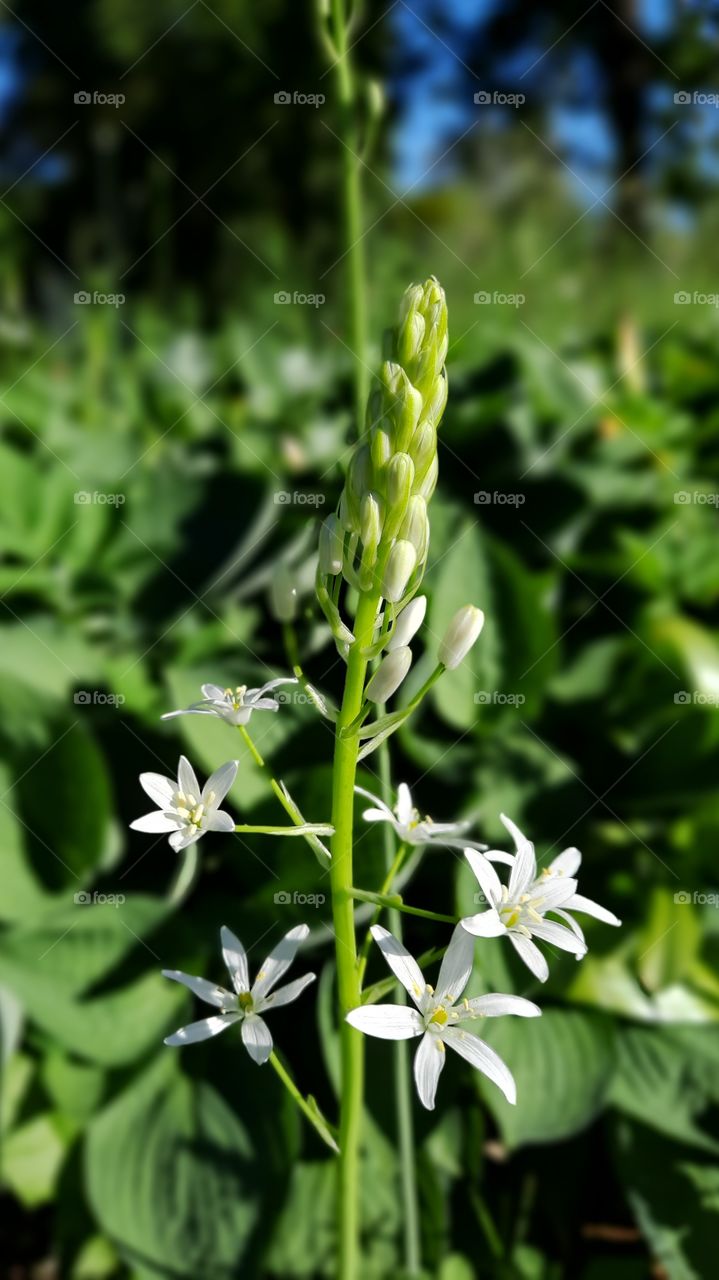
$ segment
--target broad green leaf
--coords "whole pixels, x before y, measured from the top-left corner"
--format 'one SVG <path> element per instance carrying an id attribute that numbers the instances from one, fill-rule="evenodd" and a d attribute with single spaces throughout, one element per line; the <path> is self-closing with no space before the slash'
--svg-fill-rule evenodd
<path id="1" fill-rule="evenodd" d="M 572 1136 L 588 1126 L 604 1108 L 615 1063 L 615 1044 L 612 1022 L 600 1014 L 549 1008 L 538 1019 L 502 1018 L 483 1029 L 483 1036 L 501 1056 L 515 1077 L 517 1092 L 516 1107 L 507 1103 L 494 1085 L 478 1075 L 483 1095 L 508 1146 L 514 1148 L 529 1144 L 551 1142 Z"/>
<path id="2" fill-rule="evenodd" d="M 52 1199 L 66 1150 L 66 1141 L 57 1120 L 51 1113 L 47 1112 L 36 1116 L 9 1134 L 3 1141 L 3 1163 L 2 1176 L 5 1184 L 27 1208 L 32 1208 L 45 1203 Z"/>
<path id="3" fill-rule="evenodd" d="M 195 1280 L 203 1274 L 216 1280 L 233 1280 L 239 1274 L 252 1274 L 239 1269 L 252 1234 L 260 1220 L 260 1201 L 252 1173 L 253 1152 L 246 1129 L 211 1085 L 182 1076 L 177 1056 L 165 1050 L 143 1075 L 136 1079 L 92 1122 L 88 1135 L 85 1170 L 88 1196 L 100 1225 L 128 1261 L 140 1266 L 147 1275 L 171 1275 Z"/>
<path id="4" fill-rule="evenodd" d="M 609 1101 L 623 1113 L 669 1137 L 714 1154 L 719 1154 L 719 1132 L 713 1132 L 702 1120 L 702 1115 L 719 1102 L 719 1027 L 655 1028 L 627 1026 L 617 1029 L 617 1069 L 610 1088 Z"/>
<path id="5" fill-rule="evenodd" d="M 677 902 L 674 894 L 668 889 L 658 888 L 652 893 L 647 924 L 639 935 L 637 968 L 642 984 L 647 991 L 654 992 L 675 985 L 692 973 L 701 939 L 701 926 L 695 908 L 691 903 Z"/>

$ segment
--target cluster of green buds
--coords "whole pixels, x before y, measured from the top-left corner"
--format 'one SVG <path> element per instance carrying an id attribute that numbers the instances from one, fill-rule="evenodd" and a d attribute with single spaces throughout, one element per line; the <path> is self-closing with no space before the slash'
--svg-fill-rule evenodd
<path id="1" fill-rule="evenodd" d="M 420 588 L 429 550 L 429 524 L 427 506 L 436 486 L 438 472 L 437 431 L 447 400 L 446 358 L 448 342 L 447 311 L 444 292 L 433 276 L 423 285 L 411 285 L 404 294 L 397 326 L 387 333 L 379 383 L 369 396 L 366 431 L 353 450 L 337 512 L 324 521 L 320 536 L 317 594 L 342 652 L 355 638 L 342 620 L 339 608 L 339 591 L 341 578 L 360 593 L 375 595 L 387 603 L 384 641 L 388 643 L 398 615 Z"/>

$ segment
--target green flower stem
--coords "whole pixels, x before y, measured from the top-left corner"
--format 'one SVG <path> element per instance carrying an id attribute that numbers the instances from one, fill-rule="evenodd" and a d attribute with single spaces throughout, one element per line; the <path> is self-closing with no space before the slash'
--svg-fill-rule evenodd
<path id="1" fill-rule="evenodd" d="M 182 904 L 190 892 L 195 882 L 199 869 L 199 856 L 198 841 L 187 846 L 180 853 L 178 866 L 168 894 L 168 902 L 175 907 Z"/>
<path id="2" fill-rule="evenodd" d="M 386 895 L 389 891 L 408 854 L 410 846 L 401 844 L 379 890 L 379 895 Z M 363 982 L 370 949 L 372 942 L 371 927 L 378 923 L 383 911 L 382 907 L 378 906 L 372 919 L 358 957 L 358 972 L 361 986 Z"/>
<path id="3" fill-rule="evenodd" d="M 366 343 L 366 276 L 357 112 L 358 106 L 356 81 L 348 45 L 348 0 L 332 0 L 330 28 L 337 55 L 335 64 L 336 82 L 339 105 L 339 131 L 344 143 L 341 156 L 342 174 L 342 208 L 347 262 L 347 283 L 348 325 L 349 343 L 355 356 L 354 381 L 355 409 L 358 435 L 362 435 L 368 392 L 367 368 L 365 359 Z"/>
<path id="4" fill-rule="evenodd" d="M 283 788 L 280 782 L 271 775 L 269 781 L 272 790 L 285 811 L 298 828 L 307 825 L 303 816 L 299 809 Z M 263 769 L 267 768 L 266 762 L 257 748 L 245 726 L 239 726 L 239 732 L 253 759 L 258 767 Z M 297 832 L 303 835 L 309 845 L 318 856 L 324 866 L 327 862 L 326 851 L 317 836 L 304 832 Z M 330 827 L 327 834 L 331 833 Z"/>
<path id="5" fill-rule="evenodd" d="M 331 835 L 333 830 L 331 824 L 311 824 L 311 831 L 307 831 L 303 826 L 299 825 L 292 827 L 269 825 L 242 825 L 235 825 L 235 832 L 242 834 L 255 834 L 276 835 L 292 837 L 305 837 L 310 834 L 321 835 Z"/>
<path id="6" fill-rule="evenodd" d="M 386 895 L 358 889 L 353 887 L 349 891 L 352 898 L 361 901 L 370 902 L 393 911 L 401 912 L 422 918 L 453 925 L 457 925 L 457 918 L 452 916 L 410 906 L 405 903 L 400 895 Z"/>
<path id="7" fill-rule="evenodd" d="M 357 737 L 340 737 L 340 730 L 352 722 L 361 706 L 368 662 L 362 651 L 372 641 L 379 603 L 378 596 L 362 595 L 360 599 L 355 620 L 356 643 L 350 649 L 342 704 L 335 739 L 332 820 L 335 830 L 330 868 L 333 920 L 335 939 L 340 1025 L 341 1090 L 338 1224 L 339 1250 L 338 1280 L 357 1280 L 359 1256 L 359 1156 L 363 1098 L 364 1054 L 363 1036 L 346 1022 L 346 1014 L 361 1003 L 361 990 L 358 971 L 352 890 L 354 794 L 358 749 Z"/>
<path id="8" fill-rule="evenodd" d="M 333 1128 L 321 1113 L 313 1097 L 306 1098 L 302 1095 L 292 1078 L 274 1051 L 270 1055 L 269 1061 L 280 1079 L 299 1108 L 324 1141 L 335 1153 L 339 1153 L 339 1148 L 337 1144 Z"/>
<path id="9" fill-rule="evenodd" d="M 400 1166 L 400 1176 L 404 1214 L 404 1262 L 408 1280 L 412 1280 L 421 1273 L 421 1241 L 414 1136 L 412 1089 L 410 1074 L 409 1047 L 406 1041 L 398 1041 L 393 1045 L 395 1098 Z M 402 843 L 393 858 L 395 835 L 390 823 L 383 823 L 383 840 L 387 870 L 386 885 L 380 892 L 389 892 L 407 846 Z M 381 797 L 390 807 L 392 799 L 391 770 L 388 744 L 385 740 L 378 749 L 378 765 Z M 402 915 L 393 907 L 388 912 L 388 924 L 390 931 L 401 944 L 403 938 Z M 395 1003 L 406 1004 L 406 992 L 399 986 L 394 995 Z M 382 714 L 385 708 L 380 706 L 377 714 Z"/>

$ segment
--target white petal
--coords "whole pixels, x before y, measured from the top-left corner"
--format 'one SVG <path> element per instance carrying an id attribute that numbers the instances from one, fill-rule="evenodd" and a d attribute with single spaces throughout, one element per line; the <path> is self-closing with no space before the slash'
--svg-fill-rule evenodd
<path id="1" fill-rule="evenodd" d="M 553 874 L 571 877 L 575 876 L 580 867 L 582 858 L 579 850 L 573 846 L 565 850 L 556 857 L 549 865 L 549 871 Z"/>
<path id="2" fill-rule="evenodd" d="M 189 1024 L 163 1040 L 166 1045 L 174 1046 L 195 1043 L 208 1039 L 220 1033 L 237 1021 L 240 1015 L 227 1014 L 219 1016 L 213 1016 L 206 1019 Z"/>
<path id="3" fill-rule="evenodd" d="M 467 984 L 472 970 L 474 957 L 474 938 L 460 925 L 455 928 L 441 965 L 434 1000 L 442 1005 L 448 1002 L 452 1005 L 458 999 Z"/>
<path id="4" fill-rule="evenodd" d="M 537 904 L 538 908 L 542 913 L 553 910 L 566 905 L 569 900 L 574 897 L 577 883 L 575 879 L 565 879 L 543 878 L 541 876 L 530 891 L 531 896 L 539 900 Z"/>
<path id="5" fill-rule="evenodd" d="M 176 787 L 175 782 L 157 773 L 145 772 L 140 775 L 139 780 L 142 787 L 146 793 L 160 809 L 165 810 L 171 807 Z"/>
<path id="6" fill-rule="evenodd" d="M 276 700 L 272 698 L 259 698 L 253 701 L 249 709 L 250 711 L 263 710 L 267 710 L 275 712 L 279 711 L 281 704 Z"/>
<path id="7" fill-rule="evenodd" d="M 289 684 L 297 684 L 298 682 L 297 678 L 293 677 L 280 677 L 272 680 L 263 685 L 257 692 L 261 696 L 278 687 Z"/>
<path id="8" fill-rule="evenodd" d="M 213 807 L 219 807 L 233 784 L 237 773 L 238 761 L 233 759 L 219 767 L 210 777 L 206 783 L 202 793 L 202 800 L 207 803 L 206 798 L 210 793 L 214 793 L 214 797 L 211 803 Z"/>
<path id="9" fill-rule="evenodd" d="M 346 1014 L 346 1021 L 356 1029 L 364 1033 L 378 1038 L 390 1040 L 401 1040 L 413 1038 L 422 1033 L 423 1023 L 417 1010 L 404 1005 L 392 1004 L 363 1005 Z"/>
<path id="10" fill-rule="evenodd" d="M 365 821 L 371 822 L 390 822 L 394 825 L 396 821 L 389 811 L 377 808 L 370 808 L 363 811 L 362 816 Z"/>
<path id="11" fill-rule="evenodd" d="M 373 806 L 385 813 L 390 820 L 394 822 L 395 818 L 391 809 L 381 799 L 365 789 L 359 786 L 354 787 L 355 792 L 371 802 Z"/>
<path id="12" fill-rule="evenodd" d="M 568 951 L 579 956 L 585 955 L 587 949 L 574 932 L 563 925 L 543 919 L 540 923 L 530 925 L 532 935 L 562 950 Z"/>
<path id="13" fill-rule="evenodd" d="M 531 940 L 520 934 L 513 932 L 509 932 L 509 939 L 523 962 L 538 979 L 543 982 L 547 980 L 549 972 L 547 962 L 539 949 Z"/>
<path id="14" fill-rule="evenodd" d="M 474 874 L 477 879 L 488 904 L 495 904 L 501 901 L 502 895 L 502 884 L 493 866 L 484 855 L 470 848 L 465 848 L 465 856 Z"/>
<path id="15" fill-rule="evenodd" d="M 194 705 L 188 708 L 176 710 L 168 713 L 163 713 L 160 719 L 167 720 L 186 715 L 205 715 L 216 714 L 213 708 L 208 708 L 198 705 Z"/>
<path id="16" fill-rule="evenodd" d="M 576 910 L 587 914 L 607 924 L 621 926 L 621 920 L 612 912 L 591 900 L 586 898 L 581 895 L 575 894 L 571 899 L 562 904 L 568 910 Z"/>
<path id="17" fill-rule="evenodd" d="M 214 684 L 208 683 L 201 686 L 201 690 L 205 698 L 214 702 L 226 702 L 225 690 Z"/>
<path id="18" fill-rule="evenodd" d="M 228 813 L 222 810 L 211 813 L 207 822 L 207 829 L 213 831 L 230 832 L 234 832 L 236 824 L 234 818 Z"/>
<path id="19" fill-rule="evenodd" d="M 255 1003 L 256 1012 L 260 1013 L 270 1008 L 274 1008 L 289 1004 L 298 998 L 307 986 L 313 982 L 317 976 L 313 973 L 309 973 L 303 977 L 295 980 L 279 988 Z"/>
<path id="20" fill-rule="evenodd" d="M 514 822 L 506 814 L 500 814 L 500 818 L 507 831 L 511 834 L 515 844 L 515 849 L 518 853 L 524 845 L 531 843 Z"/>
<path id="21" fill-rule="evenodd" d="M 241 1031 L 243 1042 L 250 1056 L 257 1064 L 262 1065 L 267 1061 L 272 1051 L 273 1044 L 272 1036 L 269 1029 L 263 1019 L 257 1015 L 250 1013 L 244 1019 L 241 1026 Z"/>
<path id="22" fill-rule="evenodd" d="M 518 848 L 511 870 L 508 886 L 508 898 L 510 902 L 516 902 L 521 895 L 525 893 L 534 882 L 537 873 L 534 847 L 530 842 L 526 842 Z"/>
<path id="23" fill-rule="evenodd" d="M 577 921 L 566 911 L 559 908 L 555 908 L 554 913 L 561 918 L 564 922 L 572 931 L 581 943 L 586 952 L 586 942 L 583 931 Z"/>
<path id="24" fill-rule="evenodd" d="M 490 849 L 485 852 L 485 856 L 488 861 L 499 863 L 512 866 L 516 856 L 505 851 Z"/>
<path id="25" fill-rule="evenodd" d="M 424 978 L 417 963 L 407 950 L 385 929 L 376 924 L 370 930 L 388 965 L 410 995 L 416 1004 L 420 1005 L 426 986 Z"/>
<path id="26" fill-rule="evenodd" d="M 460 923 L 463 929 L 473 936 L 482 937 L 497 937 L 505 934 L 507 930 L 495 909 L 491 908 L 484 912 L 462 919 Z"/>
<path id="27" fill-rule="evenodd" d="M 541 1009 L 534 1003 L 522 997 L 497 993 L 492 993 L 474 998 L 467 1002 L 470 1010 L 483 1016 L 490 1017 L 509 1015 L 524 1017 L 535 1017 L 541 1015 Z M 461 1018 L 461 1006 L 459 1010 Z"/>
<path id="28" fill-rule="evenodd" d="M 220 935 L 224 961 L 231 978 L 234 989 L 238 994 L 248 992 L 250 987 L 248 965 L 246 953 L 242 944 L 235 934 L 226 926 L 221 926 Z"/>
<path id="29" fill-rule="evenodd" d="M 187 796 L 192 796 L 199 800 L 200 792 L 199 784 L 193 769 L 188 760 L 185 756 L 181 756 L 178 765 L 178 789 Z"/>
<path id="30" fill-rule="evenodd" d="M 185 827 L 172 833 L 169 837 L 169 843 L 174 850 L 178 852 L 199 840 L 204 833 L 201 829 L 191 832 L 189 828 Z"/>
<path id="31" fill-rule="evenodd" d="M 439 1037 L 425 1032 L 414 1058 L 414 1075 L 417 1091 L 422 1105 L 429 1110 L 434 1110 L 436 1091 L 439 1079 L 446 1057 L 444 1043 Z"/>
<path id="32" fill-rule="evenodd" d="M 300 944 L 308 935 L 309 929 L 307 925 L 299 925 L 290 930 L 273 950 L 263 963 L 252 987 L 253 1000 L 261 1000 L 268 994 L 291 965 Z"/>
<path id="33" fill-rule="evenodd" d="M 404 825 L 410 821 L 413 813 L 413 804 L 410 790 L 407 784 L 401 782 L 398 787 L 397 795 L 396 814 L 398 821 Z"/>
<path id="34" fill-rule="evenodd" d="M 504 1062 L 486 1043 L 459 1028 L 449 1026 L 444 1029 L 443 1036 L 445 1043 L 459 1054 L 474 1067 L 482 1072 L 497 1085 L 511 1104 L 516 1103 L 516 1088 L 513 1076 Z"/>
<path id="35" fill-rule="evenodd" d="M 168 970 L 162 970 L 163 976 L 185 986 L 202 1000 L 221 1009 L 236 1010 L 237 1002 L 235 996 L 221 987 L 202 978 L 186 974 L 180 971 Z"/>
<path id="36" fill-rule="evenodd" d="M 160 833 L 176 831 L 182 826 L 179 819 L 161 811 L 154 811 L 133 821 L 130 825 L 132 829 L 149 833 Z"/>

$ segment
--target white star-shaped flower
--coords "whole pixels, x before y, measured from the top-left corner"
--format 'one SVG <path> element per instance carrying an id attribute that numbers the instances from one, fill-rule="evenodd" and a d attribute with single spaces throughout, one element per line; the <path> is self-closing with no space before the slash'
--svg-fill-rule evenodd
<path id="1" fill-rule="evenodd" d="M 150 833 L 169 833 L 169 843 L 176 852 L 200 839 L 207 831 L 234 832 L 236 823 L 230 814 L 218 809 L 235 780 L 238 764 L 236 760 L 227 762 L 214 772 L 201 790 L 193 769 L 186 757 L 180 756 L 177 782 L 155 773 L 148 772 L 140 775 L 140 782 L 145 792 L 158 805 L 158 809 L 130 823 L 132 829 Z"/>
<path id="2" fill-rule="evenodd" d="M 457 1002 L 469 979 L 473 963 L 474 942 L 460 926 L 456 928 L 442 962 L 436 990 L 427 984 L 414 958 L 388 931 L 379 926 L 373 926 L 371 932 L 392 971 L 408 992 L 415 1007 L 398 1004 L 363 1005 L 349 1012 L 346 1021 L 362 1032 L 382 1039 L 399 1040 L 422 1037 L 414 1061 L 414 1078 L 420 1100 L 425 1109 L 434 1110 L 436 1089 L 445 1058 L 446 1046 L 452 1049 L 496 1084 L 510 1103 L 516 1103 L 516 1090 L 513 1076 L 501 1058 L 483 1041 L 463 1028 L 462 1024 L 482 1018 L 512 1014 L 525 1017 L 539 1016 L 542 1010 L 521 996 L 490 994 Z"/>
<path id="3" fill-rule="evenodd" d="M 165 713 L 161 719 L 169 719 L 184 715 L 194 714 L 211 715 L 218 717 L 235 726 L 247 725 L 254 711 L 263 710 L 277 712 L 282 704 L 275 698 L 267 695 L 281 685 L 298 683 L 295 677 L 276 678 L 259 688 L 249 688 L 244 685 L 231 689 L 208 683 L 201 686 L 203 698 L 185 709 Z"/>
<path id="4" fill-rule="evenodd" d="M 223 925 L 220 934 L 224 959 L 233 987 L 232 992 L 205 979 L 172 970 L 163 970 L 163 976 L 183 984 L 202 1000 L 218 1009 L 219 1013 L 181 1028 L 164 1040 L 165 1045 L 176 1046 L 200 1042 L 220 1033 L 239 1021 L 243 1043 L 253 1060 L 261 1066 L 268 1060 L 273 1048 L 272 1036 L 262 1015 L 271 1009 L 293 1002 L 316 977 L 312 972 L 275 990 L 277 983 L 291 965 L 299 945 L 309 934 L 308 925 L 299 925 L 289 931 L 262 964 L 254 983 L 250 986 L 247 956 L 242 944 L 232 931 Z"/>
<path id="5" fill-rule="evenodd" d="M 577 893 L 576 873 L 581 863 L 581 855 L 575 847 L 561 852 L 538 876 L 534 847 L 511 820 L 501 814 L 501 820 L 514 839 L 516 851 L 513 856 L 493 850 L 485 855 L 466 848 L 465 853 L 488 904 L 488 910 L 466 918 L 460 923 L 474 936 L 489 937 L 507 935 L 523 961 L 539 980 L 544 981 L 548 978 L 548 964 L 532 938 L 539 939 L 582 958 L 587 950 L 583 932 L 569 912 L 575 910 L 591 915 L 605 923 L 618 926 L 622 923 L 613 913 Z M 508 861 L 511 867 L 508 885 L 503 885 L 492 863 L 499 860 Z M 548 913 L 558 916 L 564 924 L 546 918 Z"/>
<path id="6" fill-rule="evenodd" d="M 391 824 L 401 842 L 413 845 L 436 844 L 464 849 L 468 846 L 484 851 L 487 846 L 462 839 L 462 833 L 471 825 L 467 821 L 452 823 L 435 823 L 428 817 L 421 819 L 418 811 L 413 804 L 410 788 L 404 782 L 398 785 L 396 804 L 392 810 L 383 800 L 357 785 L 355 791 L 372 802 L 372 807 L 364 811 L 362 817 L 368 822 L 387 822 Z"/>

